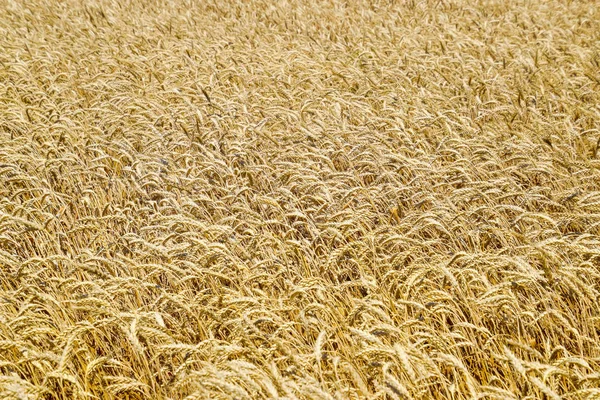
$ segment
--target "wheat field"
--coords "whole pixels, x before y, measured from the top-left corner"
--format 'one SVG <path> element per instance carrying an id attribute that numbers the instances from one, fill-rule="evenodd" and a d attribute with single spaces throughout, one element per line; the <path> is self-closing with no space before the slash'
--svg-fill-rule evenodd
<path id="1" fill-rule="evenodd" d="M 600 5 L 593 1 L 529 0 L 330 1 L 39 0 L 1 0 L 0 11 L 0 399 L 592 399 L 600 397 Z"/>

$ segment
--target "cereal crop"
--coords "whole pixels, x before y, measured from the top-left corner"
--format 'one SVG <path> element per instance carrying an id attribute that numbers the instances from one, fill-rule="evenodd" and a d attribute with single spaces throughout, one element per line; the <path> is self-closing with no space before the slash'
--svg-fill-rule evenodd
<path id="1" fill-rule="evenodd" d="M 1 0 L 0 5 L 0 398 L 7 399 L 598 399 L 600 395 L 600 3 L 581 0 L 324 0 L 197 0 Z"/>

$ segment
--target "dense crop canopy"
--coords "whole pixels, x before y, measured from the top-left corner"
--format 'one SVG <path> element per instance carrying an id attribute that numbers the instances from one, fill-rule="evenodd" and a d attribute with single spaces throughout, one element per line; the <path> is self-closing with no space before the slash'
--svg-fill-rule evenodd
<path id="1" fill-rule="evenodd" d="M 591 399 L 600 396 L 600 10 L 595 1 L 526 0 L 330 1 L 36 0 L 0 1 L 0 397 L 15 399 L 525 399 Z"/>

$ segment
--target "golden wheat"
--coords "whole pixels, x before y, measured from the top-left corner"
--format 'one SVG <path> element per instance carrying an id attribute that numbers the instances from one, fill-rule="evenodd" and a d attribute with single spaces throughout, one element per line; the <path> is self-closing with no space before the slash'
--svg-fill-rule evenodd
<path id="1" fill-rule="evenodd" d="M 0 393 L 2 399 L 480 399 L 600 399 L 600 8 L 594 1 L 454 0 L 362 1 L 234 1 L 6 0 L 0 4 Z"/>

